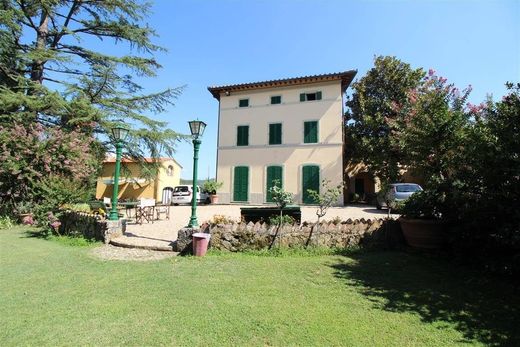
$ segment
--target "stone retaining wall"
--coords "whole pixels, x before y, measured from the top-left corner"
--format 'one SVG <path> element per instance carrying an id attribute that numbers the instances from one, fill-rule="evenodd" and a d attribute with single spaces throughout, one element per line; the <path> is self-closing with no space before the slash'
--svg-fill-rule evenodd
<path id="1" fill-rule="evenodd" d="M 398 221 L 378 219 L 360 219 L 350 220 L 337 224 L 329 223 L 323 223 L 317 227 L 311 224 L 296 225 L 284 225 L 280 229 L 274 246 L 287 247 L 305 246 L 309 240 L 309 245 L 333 248 L 345 248 L 355 246 L 375 248 L 395 248 L 405 245 Z M 221 250 L 225 250 L 233 252 L 249 250 L 257 250 L 269 248 L 278 227 L 259 222 L 257 223 L 243 223 L 202 225 L 200 232 L 211 233 L 210 247 Z M 191 233 L 179 233 L 177 251 L 189 251 Z M 311 230 L 313 230 L 310 240 Z"/>
<path id="2" fill-rule="evenodd" d="M 111 239 L 121 236 L 126 228 L 126 220 L 111 221 L 106 219 L 101 216 L 82 212 L 68 211 L 64 211 L 60 218 L 61 225 L 59 231 L 61 235 L 80 236 L 90 239 L 94 239 L 108 244 Z"/>

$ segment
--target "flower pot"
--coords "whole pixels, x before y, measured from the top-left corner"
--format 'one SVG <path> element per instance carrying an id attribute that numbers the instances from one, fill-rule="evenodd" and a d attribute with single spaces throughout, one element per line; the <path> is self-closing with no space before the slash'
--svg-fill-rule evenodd
<path id="1" fill-rule="evenodd" d="M 206 233 L 195 233 L 192 235 L 193 239 L 193 254 L 196 256 L 203 256 L 206 254 L 209 242 L 211 235 Z"/>
<path id="2" fill-rule="evenodd" d="M 438 249 L 443 247 L 447 241 L 446 225 L 444 221 L 429 219 L 408 219 L 402 217 L 399 219 L 404 238 L 411 247 L 427 249 Z"/>
<path id="3" fill-rule="evenodd" d="M 211 204 L 214 204 L 218 203 L 218 195 L 210 195 L 210 200 Z"/>

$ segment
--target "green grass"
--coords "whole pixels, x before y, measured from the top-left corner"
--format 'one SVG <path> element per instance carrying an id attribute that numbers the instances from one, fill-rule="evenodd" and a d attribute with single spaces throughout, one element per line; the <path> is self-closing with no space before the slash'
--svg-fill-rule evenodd
<path id="1" fill-rule="evenodd" d="M 154 262 L 101 261 L 88 255 L 94 246 L 74 247 L 63 242 L 32 237 L 27 228 L 18 227 L 0 232 L 0 345 L 132 345 L 265 345 L 418 346 L 487 345 L 519 345 L 518 325 L 520 321 L 518 293 L 508 284 L 497 279 L 483 279 L 467 269 L 435 258 L 399 252 L 352 252 L 339 255 L 315 254 L 310 257 L 299 251 L 288 254 L 280 251 L 275 257 L 264 254 L 211 254 L 205 258 L 180 257 Z"/>

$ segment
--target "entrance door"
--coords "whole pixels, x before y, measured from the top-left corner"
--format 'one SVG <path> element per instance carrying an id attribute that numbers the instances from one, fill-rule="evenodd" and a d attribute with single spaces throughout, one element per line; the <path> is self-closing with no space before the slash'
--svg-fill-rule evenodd
<path id="1" fill-rule="evenodd" d="M 314 199 L 312 198 L 308 192 L 308 188 L 309 189 L 319 192 L 320 181 L 319 172 L 319 166 L 310 165 L 308 166 L 304 166 L 302 170 L 302 199 L 303 203 L 310 204 L 315 203 Z"/>
<path id="2" fill-rule="evenodd" d="M 278 180 L 278 186 L 283 187 L 282 174 L 282 167 L 280 166 L 268 166 L 267 169 L 266 190 L 266 202 L 273 202 L 272 197 L 270 193 L 270 188 L 274 186 L 274 182 L 272 181 Z"/>
<path id="3" fill-rule="evenodd" d="M 162 196 L 162 203 L 166 205 L 168 205 L 171 203 L 173 191 L 173 188 L 169 187 L 167 187 L 163 189 Z"/>
<path id="4" fill-rule="evenodd" d="M 234 168 L 234 188 L 233 201 L 241 201 L 245 202 L 248 201 L 248 174 L 249 168 L 242 166 L 238 166 Z"/>
<path id="5" fill-rule="evenodd" d="M 364 186 L 365 187 L 363 178 L 356 178 L 355 181 L 355 193 L 359 195 L 362 198 L 365 192 Z"/>

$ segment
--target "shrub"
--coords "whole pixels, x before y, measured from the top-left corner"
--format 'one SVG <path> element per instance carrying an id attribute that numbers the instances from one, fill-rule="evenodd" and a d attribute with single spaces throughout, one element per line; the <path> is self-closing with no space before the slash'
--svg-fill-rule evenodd
<path id="1" fill-rule="evenodd" d="M 220 215 L 214 215 L 210 221 L 209 220 L 209 224 L 231 224 L 235 223 L 235 220 L 232 218 L 228 216 Z"/>
<path id="2" fill-rule="evenodd" d="M 281 215 L 283 216 L 278 215 L 274 215 L 270 217 L 269 216 L 268 224 L 273 225 L 293 225 L 297 222 L 296 221 L 292 216 L 288 215 Z"/>
<path id="3" fill-rule="evenodd" d="M 15 223 L 11 218 L 10 216 L 1 216 L 0 219 L 0 229 L 7 229 L 12 228 L 15 224 Z"/>
<path id="4" fill-rule="evenodd" d="M 207 180 L 209 181 L 205 181 L 202 187 L 202 190 L 212 195 L 216 194 L 216 193 L 220 187 L 221 188 L 223 184 L 223 182 L 218 182 L 214 180 Z"/>

